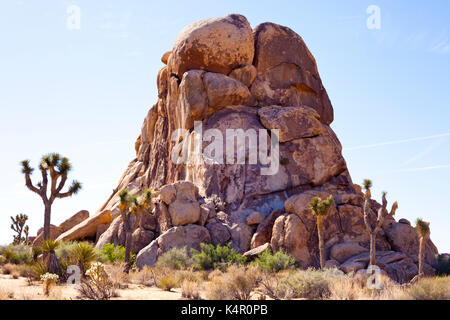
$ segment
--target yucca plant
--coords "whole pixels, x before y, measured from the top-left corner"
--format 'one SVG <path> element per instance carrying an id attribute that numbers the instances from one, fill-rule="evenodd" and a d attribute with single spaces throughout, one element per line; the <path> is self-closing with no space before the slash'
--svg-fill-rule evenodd
<path id="1" fill-rule="evenodd" d="M 326 199 L 322 201 L 320 197 L 315 197 L 311 200 L 310 204 L 311 212 L 316 216 L 317 222 L 318 236 L 319 244 L 320 266 L 323 269 L 325 265 L 325 254 L 324 245 L 323 226 L 323 222 L 325 218 L 328 214 L 332 206 L 334 206 L 334 199 L 331 195 Z"/>
<path id="2" fill-rule="evenodd" d="M 58 258 L 55 251 L 59 246 L 61 242 L 50 239 L 48 239 L 43 242 L 42 246 L 42 250 L 44 254 L 44 262 L 49 273 L 61 275 L 61 269 Z"/>
<path id="3" fill-rule="evenodd" d="M 21 162 L 22 168 L 22 172 L 25 176 L 25 180 L 27 188 L 40 196 L 44 204 L 45 209 L 44 214 L 44 230 L 43 239 L 45 240 L 50 238 L 50 232 L 51 210 L 53 204 L 56 199 L 66 198 L 78 193 L 81 189 L 81 183 L 77 181 L 73 181 L 67 192 L 62 191 L 67 181 L 68 175 L 72 168 L 72 166 L 67 157 L 62 157 L 57 153 L 51 153 L 42 157 L 39 167 L 42 176 L 42 180 L 38 182 L 35 187 L 31 179 L 31 176 L 34 170 L 30 165 L 30 160 L 25 160 Z"/>
<path id="4" fill-rule="evenodd" d="M 370 219 L 371 210 L 370 205 L 371 192 L 370 189 L 372 186 L 371 180 L 367 179 L 362 182 L 365 190 L 365 194 L 364 196 L 365 200 L 363 209 L 364 213 L 364 222 L 369 234 L 370 240 L 370 265 L 376 265 L 376 237 L 385 220 L 393 217 L 398 209 L 398 203 L 396 202 L 393 204 L 390 212 L 387 211 L 387 201 L 386 197 L 387 193 L 385 192 L 382 193 L 382 207 L 378 211 L 377 220 L 375 226 L 372 226 Z"/>
<path id="5" fill-rule="evenodd" d="M 430 235 L 430 223 L 425 221 L 420 218 L 419 217 L 416 221 L 416 229 L 419 235 L 420 242 L 419 247 L 419 276 L 423 276 L 424 272 L 423 268 L 424 264 L 425 246 L 425 244 Z"/>
<path id="6" fill-rule="evenodd" d="M 90 243 L 86 242 L 77 243 L 71 248 L 69 253 L 71 257 L 72 261 L 78 265 L 80 269 L 82 274 L 84 275 L 86 271 L 90 268 L 91 264 L 98 259 L 98 257 L 94 247 Z"/>

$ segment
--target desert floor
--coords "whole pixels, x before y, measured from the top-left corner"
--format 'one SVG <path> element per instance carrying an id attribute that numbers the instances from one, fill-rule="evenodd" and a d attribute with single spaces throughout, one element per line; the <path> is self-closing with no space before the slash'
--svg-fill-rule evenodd
<path id="1" fill-rule="evenodd" d="M 11 275 L 0 275 L 0 299 L 35 300 L 77 300 L 79 295 L 76 289 L 67 285 L 59 285 L 53 288 L 49 297 L 44 296 L 42 284 L 36 282 L 29 284 L 26 278 L 20 277 L 18 279 L 14 279 Z M 129 284 L 127 289 L 117 289 L 118 296 L 111 299 L 112 300 L 177 300 L 182 299 L 181 294 L 181 289 L 174 289 L 170 292 L 161 290 L 157 288 L 134 284 Z"/>

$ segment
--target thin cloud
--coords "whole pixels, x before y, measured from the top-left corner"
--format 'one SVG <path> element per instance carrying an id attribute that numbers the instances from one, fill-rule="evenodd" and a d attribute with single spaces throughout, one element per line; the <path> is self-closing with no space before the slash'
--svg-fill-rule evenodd
<path id="1" fill-rule="evenodd" d="M 345 151 L 349 151 L 365 149 L 379 147 L 391 145 L 401 144 L 406 143 L 418 141 L 428 140 L 433 139 L 450 136 L 450 132 L 446 133 L 428 136 L 419 137 L 407 139 L 390 141 L 371 144 L 351 147 L 345 147 L 344 149 Z"/>

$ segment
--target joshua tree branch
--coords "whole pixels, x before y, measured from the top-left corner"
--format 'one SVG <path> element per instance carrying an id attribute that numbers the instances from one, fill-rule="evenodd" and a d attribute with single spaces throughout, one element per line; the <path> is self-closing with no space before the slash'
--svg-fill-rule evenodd
<path id="1" fill-rule="evenodd" d="M 68 191 L 69 192 L 62 193 L 58 193 L 53 196 L 56 198 L 60 198 L 60 199 L 72 196 L 74 192 Z"/>
<path id="2" fill-rule="evenodd" d="M 27 188 L 36 193 L 39 195 L 41 195 L 41 190 L 35 187 L 32 182 L 29 174 L 27 174 L 25 175 L 26 183 Z"/>
<path id="3" fill-rule="evenodd" d="M 57 188 L 56 187 L 56 192 L 55 192 L 56 194 L 60 193 L 64 186 L 67 180 L 67 175 L 62 175 L 61 179 Z"/>

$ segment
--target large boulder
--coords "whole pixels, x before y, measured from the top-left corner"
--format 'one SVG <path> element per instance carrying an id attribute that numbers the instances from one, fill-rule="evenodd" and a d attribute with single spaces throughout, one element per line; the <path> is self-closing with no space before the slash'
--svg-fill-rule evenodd
<path id="1" fill-rule="evenodd" d="M 200 243 L 210 243 L 211 239 L 207 228 L 196 225 L 189 225 L 182 227 L 174 227 L 161 235 L 147 246 L 141 250 L 139 252 L 136 258 L 136 263 L 137 267 L 141 268 L 146 265 L 151 266 L 157 261 L 158 257 L 173 248 L 186 248 L 188 251 L 192 248 L 200 251 Z"/>
<path id="2" fill-rule="evenodd" d="M 139 253 L 142 249 L 151 243 L 151 242 L 154 238 L 154 232 L 140 228 L 138 228 L 133 232 L 132 237 L 132 252 L 135 254 Z"/>
<path id="3" fill-rule="evenodd" d="M 215 110 L 232 105 L 251 105 L 251 95 L 247 86 L 240 82 L 230 77 L 217 73 L 206 73 L 203 78 L 205 89 L 206 87 L 207 98 L 209 103 L 209 107 Z"/>
<path id="4" fill-rule="evenodd" d="M 251 91 L 261 105 L 273 105 L 292 106 L 305 105 L 317 110 L 323 123 L 330 124 L 334 119 L 333 109 L 325 89 L 320 79 L 315 59 L 300 36 L 289 28 L 272 23 L 263 23 L 255 28 L 254 32 L 255 42 L 255 66 L 258 71 L 258 75 L 252 86 Z"/>
<path id="5" fill-rule="evenodd" d="M 227 243 L 231 238 L 231 236 L 229 228 L 224 224 L 216 218 L 209 220 L 205 227 L 207 228 L 210 234 L 212 244 L 217 245 L 223 245 Z"/>
<path id="6" fill-rule="evenodd" d="M 336 244 L 331 247 L 330 256 L 333 259 L 341 263 L 345 262 L 347 260 L 352 257 L 365 252 L 368 252 L 368 249 L 361 246 L 357 243 L 347 242 L 343 243 L 340 243 Z"/>
<path id="7" fill-rule="evenodd" d="M 111 223 L 112 219 L 111 212 L 110 210 L 105 210 L 98 213 L 97 214 L 86 219 L 69 230 L 65 232 L 58 236 L 57 240 L 69 241 L 82 240 L 82 239 L 95 238 L 97 231 L 97 227 L 102 224 L 107 224 Z"/>
<path id="8" fill-rule="evenodd" d="M 248 64 L 241 67 L 235 69 L 228 75 L 232 78 L 242 83 L 248 87 L 250 87 L 255 79 L 257 74 L 257 70 L 253 65 L 249 64 Z"/>
<path id="9" fill-rule="evenodd" d="M 168 62 L 171 73 L 176 75 L 181 78 L 186 71 L 194 69 L 198 69 L 226 74 L 230 73 L 234 69 L 239 66 L 252 63 L 254 55 L 254 42 L 251 28 L 246 18 L 240 15 L 231 14 L 225 17 L 201 20 L 185 27 L 178 36 Z"/>
<path id="10" fill-rule="evenodd" d="M 200 206 L 197 200 L 198 196 L 198 188 L 190 182 L 186 181 L 181 181 L 172 185 L 175 190 L 175 195 L 174 199 L 170 198 L 170 200 L 166 199 L 164 201 L 169 203 L 168 210 L 170 217 L 171 222 L 173 226 L 180 226 L 197 223 L 200 218 Z"/>
<path id="11" fill-rule="evenodd" d="M 266 128 L 272 130 L 276 129 L 280 130 L 279 135 L 279 142 L 285 142 L 290 141 L 295 139 L 308 138 L 322 134 L 323 130 L 322 126 L 319 120 L 320 116 L 314 109 L 307 107 L 291 107 L 269 106 L 260 108 L 258 112 L 262 123 Z"/>
<path id="12" fill-rule="evenodd" d="M 391 244 L 393 250 L 399 251 L 409 255 L 419 255 L 419 237 L 416 229 L 408 224 L 404 223 L 394 223 L 391 227 L 386 230 L 385 231 L 388 240 Z M 439 252 L 437 250 L 430 240 L 427 240 L 425 247 L 425 262 L 431 265 L 436 265 L 436 259 L 435 255 Z"/>
<path id="13" fill-rule="evenodd" d="M 85 210 L 82 210 L 72 216 L 59 225 L 60 228 L 62 232 L 65 232 L 89 218 L 89 211 Z"/>
<path id="14" fill-rule="evenodd" d="M 284 212 L 281 210 L 275 210 L 259 225 L 256 231 L 252 237 L 251 244 L 251 248 L 254 249 L 263 245 L 266 243 L 270 243 L 272 236 L 272 232 L 273 226 L 277 218 L 283 214 Z"/>
<path id="15" fill-rule="evenodd" d="M 313 256 L 315 253 L 311 252 L 308 247 L 309 233 L 305 226 L 297 215 L 293 214 L 288 215 L 283 215 L 277 218 L 274 225 L 270 245 L 274 251 L 278 251 L 282 250 L 292 255 L 302 267 L 307 267 L 313 265 L 315 260 Z"/>

